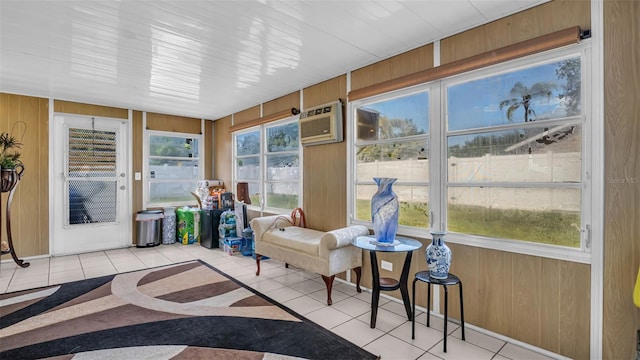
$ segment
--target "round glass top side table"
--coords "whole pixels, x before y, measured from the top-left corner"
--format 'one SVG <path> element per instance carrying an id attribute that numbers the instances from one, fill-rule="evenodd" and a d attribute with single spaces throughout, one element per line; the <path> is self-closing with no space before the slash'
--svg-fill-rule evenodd
<path id="1" fill-rule="evenodd" d="M 413 239 L 397 236 L 393 244 L 387 245 L 378 243 L 374 236 L 358 236 L 352 242 L 353 245 L 364 250 L 368 250 L 370 254 L 373 280 L 373 285 L 371 307 L 372 310 L 370 327 L 375 329 L 379 301 L 380 291 L 387 291 L 400 290 L 407 315 L 409 321 L 412 319 L 412 313 L 411 302 L 409 297 L 407 284 L 412 255 L 413 251 L 420 249 L 423 245 L 420 241 Z M 387 277 L 380 278 L 376 252 L 405 252 L 406 254 L 401 274 L 400 279 L 386 278 Z"/>

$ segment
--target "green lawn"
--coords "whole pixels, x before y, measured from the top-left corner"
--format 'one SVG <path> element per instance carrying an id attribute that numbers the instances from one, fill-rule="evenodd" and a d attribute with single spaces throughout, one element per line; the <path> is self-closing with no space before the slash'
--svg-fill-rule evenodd
<path id="1" fill-rule="evenodd" d="M 580 244 L 580 233 L 577 229 L 580 225 L 580 215 L 576 212 L 542 211 L 534 211 L 491 209 L 473 206 L 454 205 L 448 207 L 448 231 L 487 236 L 491 237 L 522 240 L 578 248 Z M 423 228 L 429 228 L 428 209 L 428 203 L 410 203 L 400 202 L 400 225 L 413 226 Z M 370 200 L 357 200 L 357 219 L 370 220 Z"/>

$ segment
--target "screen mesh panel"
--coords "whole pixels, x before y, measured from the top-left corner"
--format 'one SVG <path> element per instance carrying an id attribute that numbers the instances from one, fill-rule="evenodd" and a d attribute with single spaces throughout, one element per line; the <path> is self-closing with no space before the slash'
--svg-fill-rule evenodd
<path id="1" fill-rule="evenodd" d="M 67 173 L 68 179 L 68 224 L 102 223 L 116 221 L 117 172 L 116 149 L 117 134 L 112 131 L 106 131 L 86 129 L 69 128 L 68 135 Z"/>

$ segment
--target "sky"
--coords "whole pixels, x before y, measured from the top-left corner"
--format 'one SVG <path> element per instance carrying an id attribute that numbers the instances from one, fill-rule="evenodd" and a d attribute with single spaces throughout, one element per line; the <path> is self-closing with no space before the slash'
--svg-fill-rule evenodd
<path id="1" fill-rule="evenodd" d="M 549 82 L 554 83 L 558 86 L 553 92 L 551 97 L 544 96 L 533 99 L 532 107 L 538 117 L 548 116 L 560 105 L 559 93 L 563 91 L 562 86 L 565 80 L 560 81 L 554 72 L 560 62 L 555 62 L 540 66 L 452 85 L 447 87 L 448 129 L 450 131 L 484 127 L 509 123 L 506 113 L 507 109 L 499 109 L 499 103 L 512 97 L 510 92 L 515 83 L 519 81 L 528 87 L 539 82 Z M 422 92 L 382 102 L 364 105 L 364 108 L 376 110 L 388 118 L 410 118 L 428 133 L 429 127 L 429 96 L 427 92 Z M 513 121 L 521 123 L 524 119 L 524 113 L 521 106 L 514 112 Z"/>

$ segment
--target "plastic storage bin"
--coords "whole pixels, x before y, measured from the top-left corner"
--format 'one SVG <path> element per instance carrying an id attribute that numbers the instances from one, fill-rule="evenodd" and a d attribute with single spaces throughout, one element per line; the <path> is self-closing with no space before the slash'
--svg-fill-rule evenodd
<path id="1" fill-rule="evenodd" d="M 147 247 L 159 245 L 161 242 L 161 224 L 163 216 L 163 212 L 160 210 L 144 210 L 138 212 L 136 216 L 136 230 L 137 238 L 136 247 Z"/>

